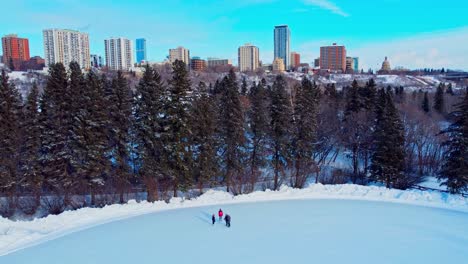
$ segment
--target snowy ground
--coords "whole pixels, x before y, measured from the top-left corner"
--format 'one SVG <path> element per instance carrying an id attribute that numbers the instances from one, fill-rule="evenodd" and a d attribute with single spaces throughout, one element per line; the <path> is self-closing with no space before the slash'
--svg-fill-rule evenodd
<path id="1" fill-rule="evenodd" d="M 71 263 L 200 263 L 220 261 L 224 264 L 235 263 L 461 263 L 468 258 L 468 202 L 466 198 L 433 192 L 388 190 L 384 188 L 352 185 L 318 185 L 299 190 L 285 187 L 276 192 L 260 192 L 234 197 L 224 192 L 211 191 L 194 200 L 173 199 L 170 203 L 131 203 L 124 205 L 115 205 L 100 209 L 87 208 L 28 222 L 15 222 L 0 218 L 0 256 L 0 263 L 33 263 L 38 264 Z M 210 217 L 220 207 L 233 216 L 232 229 L 227 229 L 221 223 L 211 226 Z"/>

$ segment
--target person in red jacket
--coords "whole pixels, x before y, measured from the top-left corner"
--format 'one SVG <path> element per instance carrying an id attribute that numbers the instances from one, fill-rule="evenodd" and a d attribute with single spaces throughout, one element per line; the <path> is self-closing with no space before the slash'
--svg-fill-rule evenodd
<path id="1" fill-rule="evenodd" d="M 223 212 L 220 208 L 218 212 L 219 219 L 220 223 L 223 219 Z"/>

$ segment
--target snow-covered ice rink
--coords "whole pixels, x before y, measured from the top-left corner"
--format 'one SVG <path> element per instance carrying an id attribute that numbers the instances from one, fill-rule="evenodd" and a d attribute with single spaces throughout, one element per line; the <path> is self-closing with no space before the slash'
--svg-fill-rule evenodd
<path id="1" fill-rule="evenodd" d="M 390 263 L 466 263 L 468 259 L 468 212 L 387 202 L 356 200 L 330 199 L 299 199 L 294 200 L 218 205 L 167 210 L 112 222 L 76 232 L 0 257 L 0 263 L 11 264 L 46 264 L 139 263 L 220 263 L 224 264 L 239 263 Z M 211 214 L 216 213 L 220 207 L 232 217 L 232 227 L 228 228 L 222 223 L 211 224 Z"/>

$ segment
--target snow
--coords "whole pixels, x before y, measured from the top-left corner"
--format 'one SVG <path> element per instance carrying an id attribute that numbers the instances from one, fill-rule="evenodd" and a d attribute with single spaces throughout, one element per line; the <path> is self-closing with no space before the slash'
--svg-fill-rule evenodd
<path id="1" fill-rule="evenodd" d="M 454 219 L 440 221 L 441 228 L 458 228 L 458 235 L 461 242 L 468 245 L 468 199 L 461 196 L 450 195 L 434 191 L 423 191 L 415 190 L 403 191 L 374 186 L 344 185 L 328 185 L 315 184 L 303 189 L 295 189 L 284 186 L 278 191 L 260 191 L 244 195 L 234 196 L 226 192 L 211 190 L 199 197 L 191 200 L 180 198 L 173 198 L 169 203 L 161 202 L 152 203 L 131 201 L 127 204 L 107 206 L 103 208 L 85 208 L 31 221 L 13 221 L 0 217 L 0 257 L 0 263 L 24 263 L 24 259 L 42 256 L 54 256 L 59 253 L 70 256 L 76 253 L 74 243 L 82 243 L 81 249 L 94 250 L 89 243 L 107 248 L 111 245 L 127 242 L 140 246 L 147 244 L 141 241 L 155 239 L 151 243 L 161 243 L 172 237 L 183 235 L 179 243 L 195 243 L 203 237 L 199 229 L 206 233 L 206 227 L 209 216 L 219 206 L 238 209 L 233 215 L 233 229 L 248 228 L 243 231 L 244 236 L 261 237 L 260 234 L 246 232 L 251 229 L 247 224 L 248 219 L 254 221 L 258 228 L 266 228 L 259 222 L 281 216 L 272 223 L 271 233 L 287 234 L 294 231 L 294 226 L 298 226 L 302 229 L 315 227 L 316 231 L 310 231 L 311 239 L 315 236 L 311 233 L 328 230 L 332 232 L 336 228 L 341 229 L 343 224 L 354 230 L 354 225 L 359 223 L 348 222 L 349 218 L 360 218 L 369 213 L 369 217 L 365 222 L 377 217 L 388 221 L 401 220 L 411 216 L 401 213 L 383 213 L 385 207 L 411 212 L 422 212 L 420 222 L 425 225 L 437 218 L 454 217 Z M 275 209 L 274 203 L 268 203 L 273 207 L 269 209 L 277 212 L 276 216 L 253 216 L 247 208 L 257 208 L 253 211 L 264 210 L 265 204 L 252 205 L 253 202 L 266 202 L 268 201 L 290 201 Z M 117 256 L 105 251 L 100 255 L 93 250 L 93 262 L 85 263 L 130 263 L 117 258 L 113 261 L 97 261 L 107 255 Z M 149 237 L 128 241 L 129 238 L 111 238 L 121 233 L 131 237 L 135 229 L 143 235 L 147 234 Z M 303 206 L 304 217 L 298 216 L 289 216 L 288 207 Z M 386 231 L 383 235 L 395 237 L 388 231 L 394 228 L 389 221 L 389 226 L 382 226 Z M 203 244 L 223 245 L 225 243 L 202 239 Z M 177 229 L 172 222 L 180 223 L 182 230 L 171 233 L 162 232 Z M 161 244 L 162 248 L 169 248 L 158 253 L 169 252 L 175 244 Z M 456 238 L 451 229 L 445 235 L 449 242 Z M 404 232 L 425 232 L 423 228 L 419 231 L 412 227 L 399 235 L 407 236 Z M 129 219 L 128 218 L 157 212 L 161 213 Z M 383 201 L 392 203 L 370 203 L 365 201 Z M 254 245 L 234 245 L 246 249 Z M 68 250 L 55 250 L 68 244 Z M 461 221 L 465 225 L 453 225 L 454 221 Z M 337 221 L 344 222 L 330 229 L 329 224 L 337 225 Z M 36 263 L 46 263 L 46 260 L 37 259 Z M 229 232 L 217 227 L 216 232 Z M 109 224 L 101 225 L 123 219 L 127 220 Z M 75 257 L 71 258 L 67 257 L 70 261 L 79 261 Z M 316 224 L 312 225 L 304 219 L 309 219 Z M 195 207 L 198 209 L 172 210 Z M 284 244 L 291 243 L 286 236 Z M 90 236 L 96 236 L 91 239 L 80 240 Z M 333 207 L 322 206 L 329 202 Z M 131 224 L 142 220 L 141 225 Z M 344 206 L 349 203 L 357 208 Z M 371 208 L 382 208 L 376 212 Z M 196 216 L 203 211 L 207 214 Z M 409 206 L 420 205 L 427 208 Z M 433 208 L 443 208 L 452 210 L 442 210 Z M 319 222 L 320 217 L 326 218 Z M 139 230 L 145 227 L 149 230 Z M 105 230 L 120 230 L 112 232 Z M 398 215 L 397 219 L 391 218 Z"/>
<path id="2" fill-rule="evenodd" d="M 15 80 L 19 80 L 25 82 L 29 80 L 28 75 L 27 77 L 27 72 L 19 71 L 15 71 L 8 73 L 9 78 L 11 81 Z"/>

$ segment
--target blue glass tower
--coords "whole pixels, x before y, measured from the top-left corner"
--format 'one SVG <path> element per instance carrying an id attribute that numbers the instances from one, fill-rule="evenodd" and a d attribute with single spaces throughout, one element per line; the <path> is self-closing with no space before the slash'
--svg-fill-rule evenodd
<path id="1" fill-rule="evenodd" d="M 274 33 L 274 59 L 277 58 L 282 58 L 285 65 L 285 69 L 289 69 L 290 67 L 290 31 L 287 25 L 283 25 L 279 26 L 275 26 Z"/>
<path id="2" fill-rule="evenodd" d="M 136 39 L 136 53 L 137 63 L 141 63 L 143 61 L 147 61 L 146 43 L 146 39 L 142 38 L 138 38 L 140 39 Z"/>

